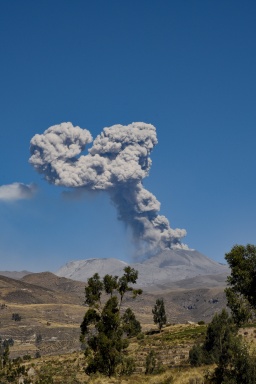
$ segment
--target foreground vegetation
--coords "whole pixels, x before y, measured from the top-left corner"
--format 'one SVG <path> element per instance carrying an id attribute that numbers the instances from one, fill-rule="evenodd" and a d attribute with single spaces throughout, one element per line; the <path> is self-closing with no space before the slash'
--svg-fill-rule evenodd
<path id="1" fill-rule="evenodd" d="M 217 364 L 210 364 L 197 367 L 192 367 L 189 362 L 189 352 L 195 343 L 204 343 L 207 330 L 207 325 L 189 324 L 167 326 L 163 328 L 161 334 L 155 327 L 152 332 L 144 333 L 130 339 L 130 344 L 128 348 L 127 354 L 135 360 L 135 368 L 133 373 L 123 373 L 117 372 L 116 375 L 110 378 L 98 373 L 88 376 L 85 372 L 85 358 L 83 352 L 78 352 L 57 356 L 47 356 L 31 359 L 27 356 L 23 359 L 17 359 L 16 361 L 8 363 L 1 369 L 2 375 L 0 379 L 0 383 L 18 383 L 18 378 L 24 377 L 23 383 L 44 384 L 120 384 L 199 384 L 206 383 L 206 376 L 214 373 Z M 241 337 L 247 344 L 253 350 L 256 345 L 256 326 L 251 324 L 250 328 L 247 327 L 240 330 Z M 150 351 L 154 351 L 155 365 L 153 372 L 146 374 L 146 361 Z"/>
<path id="2" fill-rule="evenodd" d="M 202 322 L 195 324 L 164 326 L 167 322 L 163 299 L 158 299 L 152 311 L 156 327 L 150 331 L 142 333 L 140 324 L 131 309 L 122 310 L 123 297 L 128 292 L 132 292 L 135 299 L 143 291 L 133 289 L 139 273 L 127 266 L 122 277 L 107 275 L 101 280 L 98 274 L 89 279 L 85 291 L 85 302 L 88 307 L 81 325 L 81 340 L 84 351 L 55 357 L 39 357 L 32 360 L 29 355 L 10 361 L 9 354 L 13 339 L 0 341 L 0 383 L 38 384 L 65 383 L 75 384 L 90 383 L 94 384 L 107 383 L 196 384 L 256 384 L 256 357 L 255 346 L 256 330 L 253 324 L 256 308 L 255 289 L 256 247 L 251 245 L 245 247 L 236 245 L 226 257 L 231 269 L 231 275 L 228 279 L 228 287 L 226 291 L 229 313 L 225 309 L 215 315 L 208 327 Z M 250 321 L 250 331 L 243 329 L 246 321 Z"/>
<path id="3" fill-rule="evenodd" d="M 10 382 L 17 383 L 18 377 L 24 377 L 24 383 L 49 384 L 53 383 L 60 384 L 93 383 L 91 384 L 110 383 L 153 383 L 157 384 L 180 383 L 200 383 L 199 379 L 203 379 L 205 368 L 193 368 L 189 366 L 188 357 L 189 350 L 196 340 L 204 340 L 206 329 L 206 325 L 196 325 L 187 324 L 185 325 L 173 325 L 163 328 L 161 334 L 156 327 L 150 332 L 141 333 L 136 337 L 131 338 L 126 357 L 130 357 L 135 363 L 133 367 L 129 366 L 129 359 L 126 366 L 127 372 L 116 372 L 115 376 L 108 378 L 102 374 L 98 373 L 88 376 L 85 372 L 85 358 L 83 352 L 76 352 L 60 356 L 51 356 L 28 360 L 26 355 L 25 360 L 20 359 L 4 366 L 2 370 L 3 374 L 0 383 L 5 383 Z M 151 351 L 154 351 L 154 356 L 155 363 L 151 372 L 146 375 L 146 361 Z M 193 377 L 198 381 L 191 381 Z"/>

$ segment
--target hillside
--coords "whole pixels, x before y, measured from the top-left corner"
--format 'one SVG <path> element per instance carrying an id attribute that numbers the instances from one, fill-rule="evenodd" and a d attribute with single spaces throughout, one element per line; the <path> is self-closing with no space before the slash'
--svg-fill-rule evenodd
<path id="1" fill-rule="evenodd" d="M 47 272 L 27 275 L 20 280 L 11 279 L 0 275 L 0 298 L 1 338 L 13 338 L 15 342 L 11 352 L 12 357 L 28 354 L 34 356 L 37 351 L 42 355 L 66 353 L 80 349 L 79 337 L 80 333 L 80 327 L 86 308 L 84 304 L 84 283 L 65 278 Z M 191 288 L 187 289 L 183 282 L 176 282 L 175 286 L 171 284 L 160 285 L 150 289 L 145 289 L 143 294 L 134 301 L 130 296 L 124 300 L 124 308 L 129 306 L 133 309 L 142 325 L 144 331 L 154 327 L 152 315 L 152 309 L 157 297 L 164 297 L 167 315 L 168 323 L 186 323 L 190 321 L 196 322 L 200 320 L 210 321 L 214 313 L 225 306 L 224 286 L 216 283 L 214 276 L 208 276 L 208 286 L 196 288 L 197 278 L 186 280 Z M 21 321 L 13 321 L 12 314 L 19 314 Z"/>
<path id="2" fill-rule="evenodd" d="M 33 273 L 28 271 L 24 270 L 22 271 L 0 271 L 0 275 L 8 277 L 15 279 L 20 279 L 26 275 L 31 273 Z"/>
<path id="3" fill-rule="evenodd" d="M 60 384 L 80 384 L 84 383 L 99 384 L 172 384 L 203 384 L 205 381 L 205 375 L 214 370 L 215 366 L 211 365 L 196 367 L 191 367 L 188 363 L 188 356 L 190 348 L 196 343 L 202 342 L 204 338 L 206 330 L 206 325 L 189 324 L 185 325 L 172 325 L 164 328 L 161 333 L 145 333 L 143 338 L 132 338 L 128 348 L 129 356 L 133 358 L 135 362 L 135 372 L 133 373 L 109 378 L 105 376 L 98 374 L 89 377 L 84 373 L 85 359 L 83 352 L 75 352 L 67 354 L 60 354 L 33 359 L 30 361 L 24 360 L 23 363 L 29 371 L 30 383 L 40 382 Z M 152 375 L 145 375 L 145 362 L 149 351 L 154 351 L 158 367 L 160 372 Z M 240 334 L 253 349 L 256 345 L 255 336 L 256 331 L 254 327 L 240 329 Z"/>

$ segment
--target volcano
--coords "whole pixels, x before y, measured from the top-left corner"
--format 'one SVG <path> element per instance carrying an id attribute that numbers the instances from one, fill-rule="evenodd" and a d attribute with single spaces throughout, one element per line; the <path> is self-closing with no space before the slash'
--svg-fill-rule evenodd
<path id="1" fill-rule="evenodd" d="M 225 265 L 215 262 L 196 250 L 174 249 L 167 249 L 144 261 L 129 264 L 120 260 L 112 258 L 98 258 L 79 260 L 70 262 L 60 268 L 55 274 L 58 276 L 86 282 L 88 278 L 97 272 L 102 277 L 107 274 L 121 276 L 125 266 L 129 265 L 137 270 L 139 275 L 137 285 L 143 287 L 171 283 L 184 280 L 184 285 L 186 280 L 197 276 L 212 275 L 222 275 L 224 276 L 229 274 L 229 268 Z"/>

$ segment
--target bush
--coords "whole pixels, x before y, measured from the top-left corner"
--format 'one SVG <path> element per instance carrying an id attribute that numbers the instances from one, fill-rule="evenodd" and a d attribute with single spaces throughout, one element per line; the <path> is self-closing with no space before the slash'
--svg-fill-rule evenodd
<path id="1" fill-rule="evenodd" d="M 37 335 L 36 336 L 36 343 L 38 344 L 42 342 L 42 336 L 43 335 L 39 334 Z"/>
<path id="2" fill-rule="evenodd" d="M 12 316 L 12 320 L 17 321 L 21 321 L 21 316 L 17 313 L 13 313 Z"/>
<path id="3" fill-rule="evenodd" d="M 155 352 L 152 350 L 151 350 L 146 357 L 145 368 L 146 366 L 145 374 L 153 374 L 155 372 L 156 364 Z"/>
<path id="4" fill-rule="evenodd" d="M 203 365 L 205 362 L 204 356 L 204 352 L 202 346 L 198 345 L 195 345 L 190 349 L 189 354 L 189 361 L 191 365 L 191 366 L 196 367 Z"/>
<path id="5" fill-rule="evenodd" d="M 126 357 L 128 358 L 124 358 L 122 362 L 121 374 L 124 375 L 131 375 L 135 370 L 135 360 L 131 357 Z"/>
<path id="6" fill-rule="evenodd" d="M 145 337 L 144 332 L 143 334 L 142 332 L 137 335 L 137 340 L 143 340 Z"/>
<path id="7" fill-rule="evenodd" d="M 175 383 L 173 381 L 173 377 L 171 376 L 169 376 L 165 378 L 160 384 L 170 384 Z"/>
<path id="8" fill-rule="evenodd" d="M 217 367 L 212 375 L 208 377 L 208 381 L 213 384 L 225 383 L 226 384 L 252 384 L 256 383 L 256 358 L 255 354 L 250 355 L 247 345 L 242 342 L 240 338 L 236 338 L 231 348 L 229 356 L 221 357 L 220 361 Z"/>
<path id="9" fill-rule="evenodd" d="M 161 362 L 157 361 L 155 353 L 155 351 L 151 350 L 146 357 L 145 368 L 146 366 L 145 374 L 159 374 L 164 372 L 165 370 Z"/>
<path id="10" fill-rule="evenodd" d="M 31 360 L 31 355 L 27 354 L 23 356 L 23 360 Z"/>

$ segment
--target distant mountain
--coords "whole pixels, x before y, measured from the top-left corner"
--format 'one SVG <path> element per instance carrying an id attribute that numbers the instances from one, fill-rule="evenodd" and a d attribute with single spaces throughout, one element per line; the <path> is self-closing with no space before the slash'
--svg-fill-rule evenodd
<path id="1" fill-rule="evenodd" d="M 139 272 L 138 285 L 143 287 L 161 284 L 166 284 L 203 275 L 228 274 L 229 270 L 227 266 L 218 263 L 208 258 L 196 250 L 169 249 L 141 262 L 129 264 Z M 88 259 L 69 262 L 55 273 L 58 276 L 69 278 L 84 282 L 96 272 L 101 276 L 108 274 L 117 275 L 119 276 L 123 274 L 123 270 L 127 263 L 116 259 L 98 258 L 100 259 Z"/>
<path id="2" fill-rule="evenodd" d="M 22 271 L 0 271 L 0 275 L 3 276 L 4 276 L 14 279 L 20 279 L 24 277 L 24 276 L 33 273 L 25 270 Z"/>
<path id="3" fill-rule="evenodd" d="M 60 277 L 64 277 L 76 280 L 85 282 L 90 277 L 97 272 L 101 276 L 108 274 L 117 275 L 121 275 L 125 266 L 129 265 L 124 262 L 114 258 L 100 258 L 98 259 L 89 259 L 74 261 L 69 262 L 59 269 L 55 274 Z"/>

